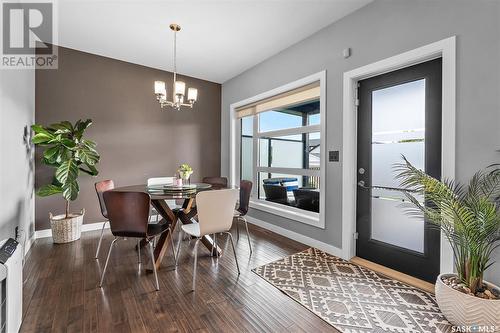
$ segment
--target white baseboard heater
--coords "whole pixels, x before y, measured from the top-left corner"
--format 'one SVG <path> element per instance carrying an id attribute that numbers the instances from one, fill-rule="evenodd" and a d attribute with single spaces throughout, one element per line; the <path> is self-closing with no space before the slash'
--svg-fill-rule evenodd
<path id="1" fill-rule="evenodd" d="M 0 263 L 0 333 L 15 333 L 19 331 L 22 321 L 22 296 L 23 280 L 22 269 L 23 263 L 22 246 L 18 245 L 16 249 L 6 261 L 4 265 Z M 4 240 L 0 242 L 0 247 L 7 241 Z"/>

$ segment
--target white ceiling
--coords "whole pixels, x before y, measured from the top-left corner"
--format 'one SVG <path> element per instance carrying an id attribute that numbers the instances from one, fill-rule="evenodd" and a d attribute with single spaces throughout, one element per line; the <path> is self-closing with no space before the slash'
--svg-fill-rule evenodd
<path id="1" fill-rule="evenodd" d="M 58 45 L 151 67 L 172 71 L 173 34 L 168 27 L 171 22 L 180 24 L 182 29 L 177 38 L 177 68 L 179 73 L 220 83 L 224 82 L 260 62 L 367 4 L 373 0 L 227 0 L 223 1 L 195 0 L 169 0 L 157 1 L 123 0 L 106 1 L 88 0 L 59 0 L 57 8 L 58 12 Z"/>

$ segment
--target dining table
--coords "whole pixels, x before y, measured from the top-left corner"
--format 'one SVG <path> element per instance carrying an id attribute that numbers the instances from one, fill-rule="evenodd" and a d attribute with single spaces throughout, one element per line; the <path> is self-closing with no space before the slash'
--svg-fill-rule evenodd
<path id="1" fill-rule="evenodd" d="M 197 214 L 195 203 L 196 194 L 202 191 L 217 190 L 230 187 L 213 186 L 205 183 L 195 183 L 182 186 L 164 185 L 147 186 L 146 184 L 118 187 L 111 191 L 140 192 L 149 193 L 151 200 L 151 204 L 162 219 L 156 223 L 166 223 L 171 224 L 172 233 L 165 233 L 161 234 L 154 249 L 154 264 L 159 270 L 163 258 L 167 252 L 168 246 L 174 230 L 179 221 L 183 224 L 195 223 L 194 218 Z M 210 236 L 204 236 L 201 241 L 209 250 L 214 255 L 221 255 L 221 249 Z M 182 202 L 182 207 L 174 207 L 171 202 Z M 145 246 L 146 242 L 143 240 L 139 246 Z"/>

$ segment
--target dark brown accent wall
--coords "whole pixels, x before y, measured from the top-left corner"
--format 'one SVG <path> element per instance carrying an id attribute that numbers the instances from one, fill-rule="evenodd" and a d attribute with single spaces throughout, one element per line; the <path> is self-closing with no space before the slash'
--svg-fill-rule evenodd
<path id="1" fill-rule="evenodd" d="M 200 180 L 203 176 L 220 175 L 220 134 L 221 84 L 183 76 L 179 77 L 189 86 L 198 88 L 198 100 L 193 109 L 178 111 L 169 108 L 161 109 L 153 93 L 154 80 L 164 80 L 168 87 L 172 87 L 172 73 L 65 48 L 59 47 L 59 68 L 55 70 L 36 70 L 35 122 L 43 125 L 65 120 L 73 121 L 89 118 L 93 119 L 93 124 L 88 130 L 87 136 L 96 141 L 102 158 L 98 166 L 100 174 L 95 178 L 83 174 L 80 179 L 80 194 L 78 199 L 72 203 L 71 210 L 75 212 L 86 208 L 85 223 L 103 222 L 93 184 L 98 180 L 113 179 L 117 186 L 145 183 L 148 177 L 173 176 L 179 164 L 188 162 L 194 169 L 193 180 Z M 58 196 L 44 198 L 36 197 L 35 210 L 36 230 L 50 228 L 48 213 L 61 214 L 64 209 L 64 200 Z M 35 175 L 35 187 L 50 181 L 53 170 L 39 163 L 40 153 L 38 147 Z"/>

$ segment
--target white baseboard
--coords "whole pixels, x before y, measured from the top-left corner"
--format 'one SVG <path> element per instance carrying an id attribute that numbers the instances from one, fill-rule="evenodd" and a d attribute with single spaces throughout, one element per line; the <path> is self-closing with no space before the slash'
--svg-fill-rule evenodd
<path id="1" fill-rule="evenodd" d="M 254 224 L 265 229 L 269 230 L 278 234 L 296 241 L 318 249 L 332 255 L 342 258 L 343 253 L 342 249 L 334 246 L 303 235 L 263 221 L 252 217 L 247 215 L 245 217 L 248 223 Z"/>
<path id="2" fill-rule="evenodd" d="M 303 235 L 263 221 L 247 215 L 246 218 L 248 222 L 286 237 L 309 246 L 314 247 L 325 252 L 342 258 L 342 249 L 334 246 Z M 104 222 L 96 222 L 98 223 L 84 224 L 82 226 L 82 232 L 101 230 Z M 45 229 L 43 230 L 39 230 L 35 232 L 35 239 L 51 237 L 52 235 L 51 229 Z M 109 224 L 107 224 L 105 228 L 109 228 Z M 30 245 L 26 247 L 29 250 Z"/>
<path id="3" fill-rule="evenodd" d="M 98 223 L 83 224 L 80 231 L 85 232 L 90 231 L 101 230 L 103 226 L 103 223 L 107 223 L 105 222 L 96 222 Z M 45 229 L 41 230 L 35 231 L 35 239 L 52 237 L 52 233 L 51 229 Z M 110 227 L 108 223 L 105 227 L 106 229 Z"/>
<path id="4" fill-rule="evenodd" d="M 35 241 L 35 237 L 31 237 L 31 238 L 27 240 L 25 245 L 24 252 L 24 256 L 26 256 L 29 251 L 34 243 Z"/>

